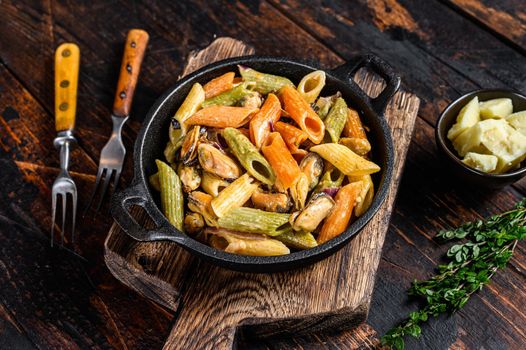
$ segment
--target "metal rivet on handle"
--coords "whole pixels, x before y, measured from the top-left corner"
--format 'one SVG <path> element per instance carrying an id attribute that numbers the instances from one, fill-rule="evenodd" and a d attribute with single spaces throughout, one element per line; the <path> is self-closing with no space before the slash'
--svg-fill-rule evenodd
<path id="1" fill-rule="evenodd" d="M 126 92 L 125 91 L 121 91 L 119 95 L 121 99 L 124 99 L 126 96 Z"/>
<path id="2" fill-rule="evenodd" d="M 62 80 L 60 83 L 60 87 L 65 88 L 69 86 L 69 81 L 67 80 Z"/>
<path id="3" fill-rule="evenodd" d="M 132 68 L 130 64 L 127 64 L 126 67 L 127 72 L 130 73 L 132 72 Z"/>
<path id="4" fill-rule="evenodd" d="M 135 48 L 136 46 L 136 44 L 133 40 L 130 45 L 131 45 L 132 48 Z"/>
<path id="5" fill-rule="evenodd" d="M 65 103 L 61 103 L 59 106 L 59 110 L 64 111 L 66 111 L 68 108 L 68 103 L 64 102 Z"/>
<path id="6" fill-rule="evenodd" d="M 71 55 L 71 51 L 68 49 L 66 49 L 62 51 L 62 55 L 63 57 L 67 57 Z"/>

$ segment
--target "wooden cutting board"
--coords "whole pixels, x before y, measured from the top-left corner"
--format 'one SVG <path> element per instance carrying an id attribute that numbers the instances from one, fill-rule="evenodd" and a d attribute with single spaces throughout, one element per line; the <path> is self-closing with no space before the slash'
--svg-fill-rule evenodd
<path id="1" fill-rule="evenodd" d="M 386 111 L 386 117 L 391 128 L 395 149 L 395 170 L 388 196 L 378 212 L 357 237 L 337 253 L 314 265 L 294 271 L 269 274 L 250 274 L 231 271 L 211 265 L 193 257 L 173 242 L 139 243 L 132 240 L 114 223 L 105 242 L 105 260 L 108 267 L 119 280 L 142 295 L 180 313 L 165 345 L 166 349 L 230 349 L 234 346 L 236 334 L 253 337 L 286 336 L 327 331 L 336 331 L 355 327 L 364 321 L 367 316 L 379 261 L 406 155 L 411 138 L 419 105 L 419 98 L 407 92 L 397 92 Z M 204 50 L 190 54 L 183 76 L 205 65 L 224 58 L 253 54 L 254 50 L 240 41 L 229 38 L 218 38 Z M 354 78 L 362 88 L 372 96 L 376 96 L 383 88 L 383 81 L 365 70 L 360 70 Z M 133 208 L 137 222 L 148 225 L 146 217 L 139 209 Z"/>

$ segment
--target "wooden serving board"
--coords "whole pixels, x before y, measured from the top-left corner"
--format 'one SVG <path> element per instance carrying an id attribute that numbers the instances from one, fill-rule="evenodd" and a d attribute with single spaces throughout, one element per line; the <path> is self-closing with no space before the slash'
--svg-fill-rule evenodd
<path id="1" fill-rule="evenodd" d="M 267 274 L 251 274 L 235 272 L 214 266 L 195 258 L 174 243 L 161 242 L 153 243 L 139 243 L 132 240 L 114 223 L 105 242 L 105 260 L 108 267 L 119 280 L 139 293 L 179 313 L 175 324 L 165 345 L 166 349 L 230 349 L 234 346 L 236 334 L 253 337 L 284 336 L 354 328 L 367 318 L 377 269 L 408 147 L 411 139 L 419 104 L 419 98 L 407 92 L 398 92 L 386 110 L 386 117 L 391 128 L 395 149 L 395 163 L 393 181 L 386 199 L 380 210 L 361 232 L 345 247 L 325 260 L 305 268 L 287 272 Z M 230 38 L 219 38 L 203 50 L 190 54 L 183 76 L 211 62 L 230 57 L 253 54 L 254 50 L 241 42 Z M 376 96 L 383 88 L 383 82 L 371 73 L 362 70 L 354 77 L 361 87 L 372 96 Z M 138 223 L 147 223 L 145 214 L 133 208 Z"/>

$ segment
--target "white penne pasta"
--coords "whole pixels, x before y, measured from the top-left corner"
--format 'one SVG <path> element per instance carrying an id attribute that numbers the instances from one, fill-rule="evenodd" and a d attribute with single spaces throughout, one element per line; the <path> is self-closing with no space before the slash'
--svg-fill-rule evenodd
<path id="1" fill-rule="evenodd" d="M 297 88 L 298 92 L 299 92 L 308 104 L 312 103 L 316 100 L 325 85 L 326 77 L 325 71 L 318 70 L 305 75 L 302 79 L 299 84 Z"/>
<path id="2" fill-rule="evenodd" d="M 186 120 L 200 109 L 202 104 L 205 100 L 205 92 L 203 88 L 199 83 L 195 83 L 192 87 L 190 91 L 185 99 L 175 114 L 174 117 L 179 123 L 181 125 L 182 135 L 186 134 L 187 127 L 185 123 Z"/>
<path id="3" fill-rule="evenodd" d="M 310 148 L 310 151 L 318 153 L 323 158 L 332 164 L 346 175 L 359 176 L 368 175 L 380 171 L 380 167 L 376 164 L 361 157 L 344 145 L 333 143 L 327 143 L 314 146 Z"/>
<path id="4" fill-rule="evenodd" d="M 214 212 L 219 218 L 223 216 L 232 209 L 240 207 L 246 203 L 249 200 L 253 193 L 258 187 L 258 185 L 254 183 L 254 179 L 246 173 L 242 176 L 234 181 L 230 185 L 220 192 L 218 196 L 212 200 L 211 205 Z"/>
<path id="5" fill-rule="evenodd" d="M 357 198 L 355 207 L 354 212 L 355 216 L 358 217 L 362 215 L 366 211 L 367 211 L 371 204 L 374 197 L 374 184 L 370 175 L 364 176 L 349 176 L 348 178 L 350 183 L 358 181 L 363 181 L 363 186 L 360 193 Z"/>

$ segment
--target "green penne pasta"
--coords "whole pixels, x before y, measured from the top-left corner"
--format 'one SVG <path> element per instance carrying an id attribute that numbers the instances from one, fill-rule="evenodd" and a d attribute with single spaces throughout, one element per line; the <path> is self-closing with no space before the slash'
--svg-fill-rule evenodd
<path id="1" fill-rule="evenodd" d="M 270 74 L 262 73 L 250 68 L 243 66 L 238 66 L 240 73 L 242 77 L 244 82 L 253 82 L 255 85 L 254 90 L 264 95 L 273 92 L 279 91 L 282 87 L 287 85 L 294 86 L 294 84 L 288 79 L 284 77 L 279 76 Z"/>
<path id="2" fill-rule="evenodd" d="M 347 120 L 347 106 L 344 99 L 340 97 L 341 98 L 337 98 L 324 121 L 326 128 L 332 142 L 337 143 L 339 139 L 344 127 Z"/>
<path id="3" fill-rule="evenodd" d="M 200 109 L 202 104 L 205 100 L 205 92 L 203 88 L 199 83 L 195 83 L 192 87 L 190 91 L 185 99 L 173 117 L 178 121 L 181 127 L 182 135 L 186 134 L 186 128 L 185 121 L 199 109 Z"/>
<path id="4" fill-rule="evenodd" d="M 337 188 L 341 187 L 342 183 L 345 178 L 345 174 L 344 174 L 337 168 L 333 166 L 329 165 L 327 170 L 323 174 L 318 184 L 314 189 L 313 194 L 320 192 L 324 190 L 333 188 Z"/>
<path id="5" fill-rule="evenodd" d="M 257 149 L 245 135 L 240 131 L 234 128 L 225 128 L 222 133 L 222 134 L 228 145 L 231 151 L 236 157 L 241 164 L 247 171 L 251 175 L 258 180 L 269 185 L 273 185 L 275 181 L 276 177 L 274 172 L 267 160 L 261 155 Z"/>
<path id="6" fill-rule="evenodd" d="M 236 86 L 232 89 L 211 98 L 205 100 L 202 104 L 203 108 L 215 105 L 233 106 L 237 104 L 241 99 L 250 94 L 254 93 L 253 91 L 248 89 L 247 86 L 250 84 L 245 82 Z"/>
<path id="7" fill-rule="evenodd" d="M 160 192 L 161 190 L 159 178 L 159 173 L 157 172 L 149 177 L 149 182 L 150 184 L 155 190 Z"/>
<path id="8" fill-rule="evenodd" d="M 315 106 L 314 104 L 314 109 L 321 119 L 324 120 L 328 114 L 330 110 L 336 99 L 340 97 L 341 95 L 339 92 L 331 96 L 325 97 L 319 97 L 316 101 Z"/>
<path id="9" fill-rule="evenodd" d="M 300 231 L 298 232 L 293 232 L 291 231 L 274 237 L 274 239 L 278 240 L 282 242 L 287 246 L 293 248 L 302 250 L 312 248 L 317 246 L 317 242 L 314 236 L 309 232 Z"/>
<path id="10" fill-rule="evenodd" d="M 218 223 L 219 227 L 237 231 L 265 234 L 269 236 L 278 236 L 288 232 L 292 232 L 292 228 L 288 222 L 289 220 L 290 214 L 275 213 L 247 207 L 231 209 L 225 216 L 219 218 Z"/>
<path id="11" fill-rule="evenodd" d="M 168 163 L 172 164 L 176 162 L 177 149 L 175 145 L 170 142 L 168 142 L 166 146 L 164 151 L 164 155 Z"/>
<path id="12" fill-rule="evenodd" d="M 179 230 L 183 232 L 184 210 L 184 202 L 181 181 L 173 169 L 167 164 L 157 159 L 156 162 L 158 169 L 162 210 L 169 222 Z"/>

